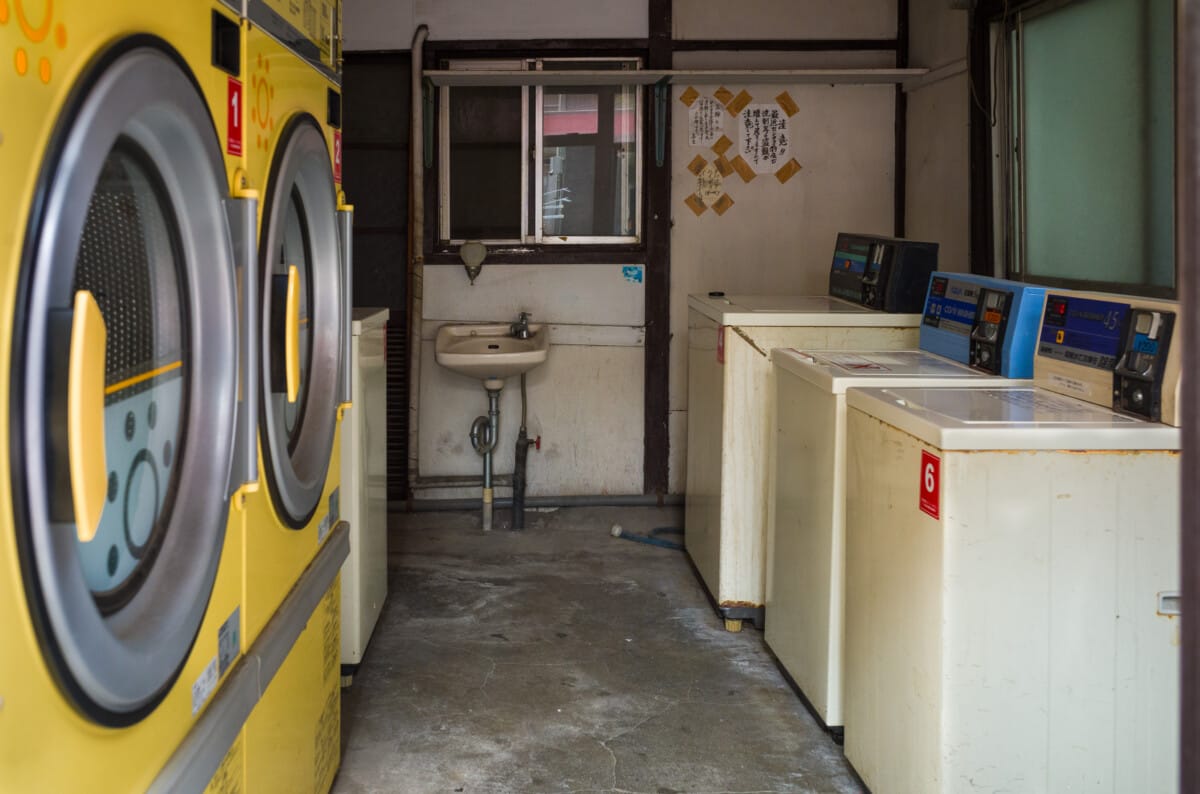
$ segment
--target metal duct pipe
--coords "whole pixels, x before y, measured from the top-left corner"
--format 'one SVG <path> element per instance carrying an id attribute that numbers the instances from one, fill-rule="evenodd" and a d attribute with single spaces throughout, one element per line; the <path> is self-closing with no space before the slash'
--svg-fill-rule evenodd
<path id="1" fill-rule="evenodd" d="M 406 299 L 409 309 L 409 460 L 408 472 L 410 489 L 417 479 L 419 465 L 417 455 L 419 422 L 414 420 L 418 414 L 421 346 L 423 279 L 423 256 L 425 212 L 424 191 L 424 115 L 423 90 L 423 46 L 429 34 L 428 26 L 420 25 L 414 33 L 410 58 L 410 93 L 412 124 L 410 134 L 410 182 L 411 204 L 410 258 Z"/>

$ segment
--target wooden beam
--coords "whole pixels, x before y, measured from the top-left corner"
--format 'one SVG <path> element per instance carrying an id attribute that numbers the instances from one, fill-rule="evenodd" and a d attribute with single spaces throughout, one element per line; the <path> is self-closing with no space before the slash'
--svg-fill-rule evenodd
<path id="1" fill-rule="evenodd" d="M 656 165 L 654 156 L 644 156 L 646 199 L 644 228 L 648 255 L 645 271 L 645 311 L 646 343 L 644 363 L 644 493 L 665 496 L 669 488 L 669 462 L 670 279 L 671 260 L 670 241 L 671 141 L 669 112 L 664 120 L 667 145 L 662 165 Z M 672 0 L 648 0 L 649 41 L 647 68 L 670 70 L 673 65 Z M 654 120 L 655 91 L 647 90 L 644 94 L 646 126 L 643 131 L 651 131 Z M 643 143 L 647 152 L 653 144 L 654 134 L 646 134 Z"/>

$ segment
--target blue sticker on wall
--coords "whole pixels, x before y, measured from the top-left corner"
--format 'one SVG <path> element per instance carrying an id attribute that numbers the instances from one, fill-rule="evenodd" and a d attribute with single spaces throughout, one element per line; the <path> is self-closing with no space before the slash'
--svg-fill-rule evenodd
<path id="1" fill-rule="evenodd" d="M 625 280 L 631 283 L 640 284 L 643 282 L 643 266 L 624 266 L 622 269 L 622 274 Z"/>

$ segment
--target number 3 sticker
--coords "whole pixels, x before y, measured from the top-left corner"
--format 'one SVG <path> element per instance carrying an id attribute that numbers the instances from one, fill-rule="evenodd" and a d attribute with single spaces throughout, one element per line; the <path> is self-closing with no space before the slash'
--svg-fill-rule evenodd
<path id="1" fill-rule="evenodd" d="M 923 450 L 921 456 L 921 478 L 919 496 L 919 505 L 921 510 L 936 519 L 939 518 L 940 492 L 940 459 L 927 451 Z"/>

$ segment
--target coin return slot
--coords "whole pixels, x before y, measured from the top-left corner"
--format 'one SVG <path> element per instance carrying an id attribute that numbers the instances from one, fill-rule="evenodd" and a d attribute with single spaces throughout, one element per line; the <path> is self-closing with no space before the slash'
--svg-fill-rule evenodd
<path id="1" fill-rule="evenodd" d="M 497 344 L 489 344 L 487 349 L 494 350 L 499 350 L 500 346 Z"/>
<path id="2" fill-rule="evenodd" d="M 1181 615 L 1181 593 L 1177 591 L 1172 592 L 1160 592 L 1158 595 L 1158 606 L 1157 610 L 1158 614 L 1165 616 L 1176 616 Z"/>

